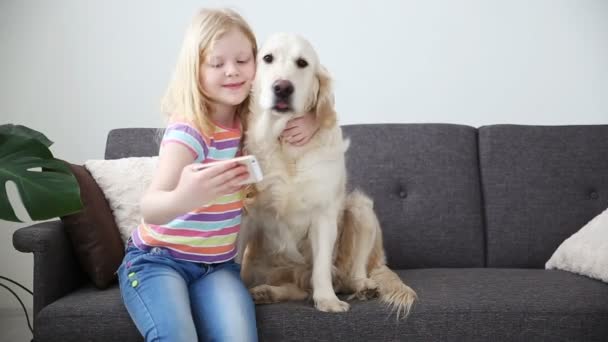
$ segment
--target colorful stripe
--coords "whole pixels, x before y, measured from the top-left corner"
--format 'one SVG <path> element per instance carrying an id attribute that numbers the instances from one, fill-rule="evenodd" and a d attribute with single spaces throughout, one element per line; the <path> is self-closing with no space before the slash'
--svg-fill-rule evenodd
<path id="1" fill-rule="evenodd" d="M 194 229 L 176 228 L 172 228 L 164 226 L 152 225 L 150 224 L 146 226 L 157 233 L 170 236 L 186 236 L 191 237 L 206 238 L 215 236 L 220 235 L 226 235 L 236 233 L 238 233 L 240 229 L 240 225 L 236 225 L 234 226 L 213 231 L 202 231 Z"/>
<path id="2" fill-rule="evenodd" d="M 241 209 L 227 212 L 215 213 L 205 213 L 207 212 L 199 213 L 191 213 L 177 217 L 176 220 L 186 221 L 203 222 L 213 222 L 229 220 L 233 219 L 241 215 Z"/>
<path id="3" fill-rule="evenodd" d="M 200 208 L 194 211 L 192 212 L 194 213 L 211 212 L 224 212 L 242 208 L 242 202 L 239 200 L 235 201 L 234 198 L 232 201 L 220 204 L 213 204 L 209 206 Z"/>
<path id="4" fill-rule="evenodd" d="M 215 141 L 219 141 L 235 139 L 239 139 L 241 138 L 241 134 L 230 131 L 225 131 L 227 132 L 219 132 L 215 133 L 213 137 Z"/>
<path id="5" fill-rule="evenodd" d="M 199 155 L 197 151 L 192 147 L 188 144 L 183 142 L 183 141 L 175 139 L 163 139 L 163 140 L 161 143 L 161 147 L 169 143 L 176 143 L 181 145 L 187 148 L 192 154 L 196 161 L 197 160 L 199 159 Z"/>
<path id="6" fill-rule="evenodd" d="M 210 139 L 208 138 L 197 129 L 190 125 L 186 123 L 175 123 L 168 126 L 166 132 L 168 131 L 175 130 L 184 132 L 194 137 L 201 146 L 206 146 L 210 145 Z"/>
<path id="7" fill-rule="evenodd" d="M 163 246 L 168 252 L 170 256 L 176 259 L 194 262 L 205 263 L 220 263 L 225 262 L 231 260 L 236 256 L 237 252 L 236 246 L 233 250 L 223 254 L 213 255 L 203 255 L 188 253 L 167 246 Z M 132 235 L 133 239 L 133 243 L 139 248 L 145 251 L 147 251 L 156 246 L 150 246 L 143 243 L 139 237 L 138 231 L 136 229 Z"/>
<path id="8" fill-rule="evenodd" d="M 201 145 L 197 139 L 193 136 L 185 132 L 176 130 L 168 130 L 163 140 L 175 141 L 179 141 L 191 147 L 195 151 L 197 152 L 197 157 L 196 161 L 198 162 L 203 161 L 208 154 L 208 149 L 205 145 Z"/>
<path id="9" fill-rule="evenodd" d="M 173 248 L 173 249 L 192 254 L 209 255 L 214 255 L 226 253 L 230 251 L 234 248 L 234 243 L 230 244 L 217 246 L 193 246 L 180 243 L 168 242 L 164 240 L 168 239 L 165 237 L 161 240 L 154 237 L 148 231 L 144 229 L 140 229 L 138 232 L 139 237 L 146 245 L 151 246 L 159 246 Z"/>
<path id="10" fill-rule="evenodd" d="M 216 160 L 224 160 L 233 158 L 235 156 L 237 149 L 236 147 L 222 150 L 219 150 L 214 147 L 210 147 L 212 148 L 209 148 L 207 156 Z"/>
<path id="11" fill-rule="evenodd" d="M 167 250 L 173 258 L 195 262 L 212 263 L 224 262 L 233 259 L 236 255 L 236 240 L 240 227 L 243 204 L 243 195 L 242 190 L 232 194 L 221 196 L 207 205 L 180 216 L 165 225 L 140 224 L 132 235 L 133 243 L 142 250 L 148 250 L 153 247 L 161 247 Z M 217 126 L 212 136 L 206 136 L 193 126 L 182 121 L 168 126 L 160 146 L 169 143 L 178 143 L 188 148 L 195 157 L 196 162 L 205 163 L 230 159 L 242 154 L 240 148 L 241 131 L 227 129 Z"/>
<path id="12" fill-rule="evenodd" d="M 214 222 L 202 222 L 188 221 L 174 220 L 163 226 L 168 228 L 172 228 L 195 229 L 203 231 L 215 231 L 227 227 L 229 227 L 240 224 L 241 215 L 230 220 Z"/>
<path id="13" fill-rule="evenodd" d="M 220 150 L 232 148 L 238 148 L 240 143 L 240 136 L 236 138 L 231 140 L 221 141 L 214 141 L 214 147 L 218 150 Z"/>
<path id="14" fill-rule="evenodd" d="M 193 236 L 179 236 L 172 234 L 172 235 L 160 233 L 152 229 L 142 229 L 143 235 L 157 240 L 162 240 L 164 243 L 178 245 L 187 245 L 191 247 L 217 247 L 229 245 L 232 245 L 236 239 L 236 231 L 230 234 L 207 237 L 200 237 L 194 240 Z"/>
<path id="15" fill-rule="evenodd" d="M 207 207 L 218 204 L 225 204 L 235 202 L 242 202 L 243 196 L 243 195 L 242 191 L 239 191 L 232 194 L 224 195 L 213 201 L 208 205 L 205 207 Z"/>

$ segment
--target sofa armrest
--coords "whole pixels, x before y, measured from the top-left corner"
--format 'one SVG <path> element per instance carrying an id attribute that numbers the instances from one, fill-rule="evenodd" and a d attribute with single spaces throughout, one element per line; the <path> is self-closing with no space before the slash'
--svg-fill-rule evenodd
<path id="1" fill-rule="evenodd" d="M 60 220 L 40 223 L 19 229 L 13 234 L 13 245 L 18 251 L 34 254 L 34 317 L 42 308 L 71 292 L 82 284 L 84 276 L 75 257 L 69 240 L 64 230 Z"/>

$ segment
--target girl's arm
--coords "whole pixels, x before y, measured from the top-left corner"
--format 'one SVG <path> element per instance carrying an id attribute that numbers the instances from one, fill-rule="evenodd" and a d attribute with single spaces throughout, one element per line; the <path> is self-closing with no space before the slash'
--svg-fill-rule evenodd
<path id="1" fill-rule="evenodd" d="M 284 141 L 296 146 L 301 146 L 306 144 L 312 137 L 316 133 L 320 126 L 316 119 L 315 113 L 310 112 L 305 115 L 291 120 L 287 124 L 281 136 Z"/>
<path id="2" fill-rule="evenodd" d="M 151 183 L 140 202 L 140 210 L 145 222 L 152 224 L 162 225 L 183 214 L 200 207 L 223 195 L 233 193 L 240 189 L 239 183 L 247 178 L 246 168 L 235 163 L 211 167 L 200 171 L 195 170 L 194 158 L 190 150 L 179 144 L 165 144 L 161 150 L 157 167 Z"/>

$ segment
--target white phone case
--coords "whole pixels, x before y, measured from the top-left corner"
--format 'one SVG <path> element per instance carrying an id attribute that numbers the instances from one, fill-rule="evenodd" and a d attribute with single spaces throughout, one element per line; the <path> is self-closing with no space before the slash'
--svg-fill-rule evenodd
<path id="1" fill-rule="evenodd" d="M 246 166 L 249 174 L 248 178 L 240 184 L 244 185 L 246 184 L 257 183 L 263 179 L 263 174 L 258 162 L 255 156 L 251 155 L 246 155 L 248 156 L 244 156 L 231 159 L 213 162 L 201 164 L 198 166 L 197 170 L 202 170 L 212 166 L 224 164 L 230 162 L 236 162 Z"/>

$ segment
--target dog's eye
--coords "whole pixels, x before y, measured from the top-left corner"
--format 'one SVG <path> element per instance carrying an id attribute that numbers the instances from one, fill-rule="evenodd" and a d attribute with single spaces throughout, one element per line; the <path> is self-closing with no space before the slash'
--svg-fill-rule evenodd
<path id="1" fill-rule="evenodd" d="M 268 63 L 268 64 L 272 63 L 273 59 L 273 55 L 272 54 L 268 54 L 263 57 L 264 62 Z"/>
<path id="2" fill-rule="evenodd" d="M 304 68 L 308 66 L 308 62 L 304 59 L 302 58 L 298 58 L 296 61 L 297 66 L 300 68 Z"/>

